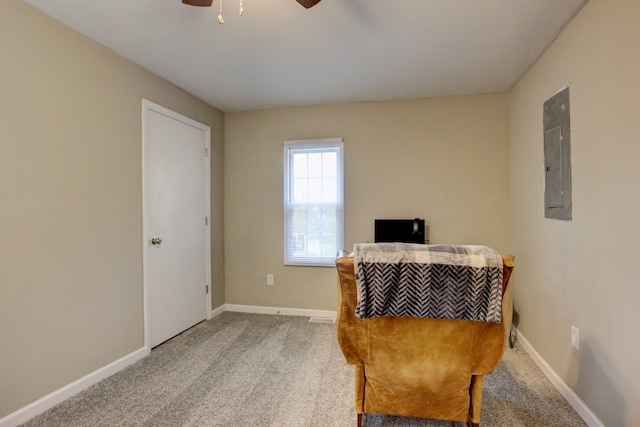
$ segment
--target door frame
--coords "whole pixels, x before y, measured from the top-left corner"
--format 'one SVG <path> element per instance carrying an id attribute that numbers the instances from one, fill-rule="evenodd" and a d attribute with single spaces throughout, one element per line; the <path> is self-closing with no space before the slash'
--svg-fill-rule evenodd
<path id="1" fill-rule="evenodd" d="M 148 251 L 150 250 L 149 213 L 146 176 L 146 155 L 150 141 L 148 128 L 149 124 L 149 112 L 155 112 L 203 131 L 205 140 L 205 152 L 202 159 L 205 163 L 205 213 L 206 217 L 205 230 L 205 267 L 207 292 L 202 294 L 206 301 L 206 319 L 212 319 L 212 306 L 211 297 L 212 293 L 211 282 L 211 221 L 212 223 L 210 204 L 210 145 L 211 131 L 210 127 L 148 100 L 143 98 L 142 103 L 142 204 L 142 219 L 143 223 L 142 232 L 143 278 L 144 343 L 146 350 L 151 351 L 150 286 L 147 279 L 148 275 Z"/>

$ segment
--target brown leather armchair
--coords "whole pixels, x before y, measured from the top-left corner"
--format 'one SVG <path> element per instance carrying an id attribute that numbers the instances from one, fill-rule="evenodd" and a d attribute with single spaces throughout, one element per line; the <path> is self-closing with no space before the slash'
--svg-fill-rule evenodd
<path id="1" fill-rule="evenodd" d="M 514 264 L 514 256 L 503 255 L 502 323 L 459 320 L 406 317 L 377 317 L 366 319 L 355 318 L 357 295 L 353 257 L 342 250 L 336 261 L 338 274 L 339 298 L 337 328 L 339 344 L 348 363 L 355 365 L 355 400 L 358 426 L 362 426 L 362 413 L 373 413 L 466 422 L 469 426 L 477 426 L 480 422 L 483 376 L 492 372 L 499 362 L 511 329 L 512 309 L 512 294 L 509 280 Z"/>

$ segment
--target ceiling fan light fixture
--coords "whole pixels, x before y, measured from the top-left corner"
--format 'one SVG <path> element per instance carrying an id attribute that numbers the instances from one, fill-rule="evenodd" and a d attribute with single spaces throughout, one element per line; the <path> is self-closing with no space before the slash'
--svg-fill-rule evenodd
<path id="1" fill-rule="evenodd" d="M 220 5 L 219 14 L 217 19 L 219 24 L 222 25 L 224 24 L 224 19 L 222 15 L 222 0 L 220 0 Z"/>
<path id="2" fill-rule="evenodd" d="M 213 5 L 213 0 L 182 0 L 182 3 L 188 5 L 192 6 L 205 7 L 209 7 Z M 298 3 L 308 9 L 312 7 L 322 0 L 296 0 Z M 220 25 L 224 24 L 224 19 L 222 13 L 222 0 L 220 0 L 220 8 L 218 17 L 217 18 Z M 243 4 L 243 0 L 240 0 L 239 16 L 242 16 L 244 12 Z"/>

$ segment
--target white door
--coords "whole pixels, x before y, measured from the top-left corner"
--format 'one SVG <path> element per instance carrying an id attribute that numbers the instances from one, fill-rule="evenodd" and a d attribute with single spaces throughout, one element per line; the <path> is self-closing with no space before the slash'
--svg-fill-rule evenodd
<path id="1" fill-rule="evenodd" d="M 143 152 L 145 223 L 144 229 L 145 337 L 148 348 L 154 347 L 205 319 L 210 304 L 207 297 L 210 273 L 208 269 L 208 199 L 208 152 L 210 131 L 208 127 L 145 100 L 143 104 Z"/>

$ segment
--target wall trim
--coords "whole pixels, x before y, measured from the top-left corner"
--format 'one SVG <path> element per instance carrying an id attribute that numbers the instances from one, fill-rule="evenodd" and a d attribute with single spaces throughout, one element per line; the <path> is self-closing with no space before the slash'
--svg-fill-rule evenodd
<path id="1" fill-rule="evenodd" d="M 147 348 L 143 347 L 53 392 L 11 413 L 0 419 L 0 427 L 15 427 L 31 419 L 50 408 L 96 383 L 120 371 L 151 353 Z M 602 422 L 584 402 L 561 378 L 542 357 L 520 331 L 516 329 L 517 333 L 517 340 L 549 380 L 581 417 L 589 427 L 606 427 Z M 224 304 L 210 311 L 212 319 L 226 311 L 261 314 L 336 318 L 337 311 L 325 310 L 273 307 L 230 304 Z"/>
<path id="2" fill-rule="evenodd" d="M 225 304 L 225 311 L 261 314 L 283 315 L 313 317 L 323 317 L 336 318 L 337 312 L 329 310 L 304 309 L 296 308 L 267 307 L 265 306 L 239 305 L 235 304 Z"/>
<path id="3" fill-rule="evenodd" d="M 120 371 L 150 354 L 150 350 L 145 346 L 51 393 L 11 413 L 0 419 L 0 427 L 15 427 L 30 420 L 36 416 L 102 380 Z M 208 312 L 212 318 L 218 316 L 226 311 L 248 313 L 297 316 L 336 318 L 337 311 L 306 309 L 286 308 L 228 304 L 224 304 Z"/>
<path id="4" fill-rule="evenodd" d="M 63 387 L 11 413 L 0 419 L 0 427 L 15 427 L 31 419 L 70 397 L 82 391 L 92 385 L 118 372 L 148 355 L 149 353 L 146 347 L 143 347 Z"/>
<path id="5" fill-rule="evenodd" d="M 526 351 L 550 381 L 574 409 L 581 417 L 589 427 L 605 427 L 604 423 L 600 420 L 578 395 L 573 391 L 541 356 L 521 332 L 517 329 L 517 341 L 521 344 L 522 348 Z"/>
<path id="6" fill-rule="evenodd" d="M 224 304 L 210 311 L 208 319 L 211 319 L 220 315 L 225 311 L 225 306 Z"/>

